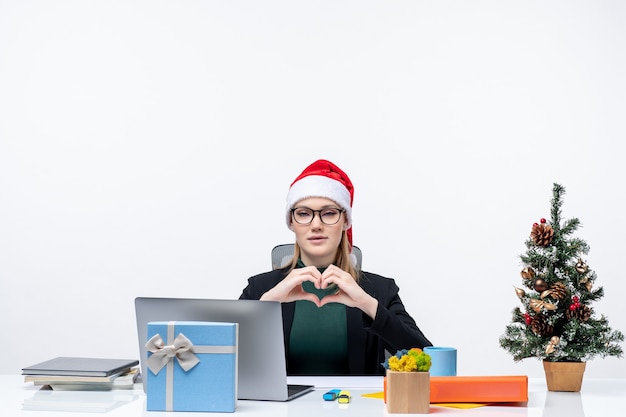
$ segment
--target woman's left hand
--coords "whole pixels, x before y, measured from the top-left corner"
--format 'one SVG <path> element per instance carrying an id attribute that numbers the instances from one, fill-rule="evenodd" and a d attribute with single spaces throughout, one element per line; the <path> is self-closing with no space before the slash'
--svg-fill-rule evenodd
<path id="1" fill-rule="evenodd" d="M 337 285 L 338 291 L 334 294 L 324 296 L 320 301 L 320 306 L 330 303 L 340 303 L 347 306 L 359 308 L 365 313 L 373 319 L 375 318 L 378 305 L 378 301 L 373 297 L 366 293 L 358 284 L 351 275 L 333 264 L 326 268 L 322 275 L 320 288 L 324 289 L 333 284 Z"/>

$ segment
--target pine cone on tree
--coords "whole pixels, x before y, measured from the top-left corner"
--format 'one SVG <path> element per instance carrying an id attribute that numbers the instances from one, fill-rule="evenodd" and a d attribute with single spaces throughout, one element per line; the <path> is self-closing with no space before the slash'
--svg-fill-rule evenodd
<path id="1" fill-rule="evenodd" d="M 553 330 L 553 326 L 550 325 L 543 314 L 536 314 L 532 319 L 531 324 L 531 328 L 533 332 L 539 336 L 544 336 L 552 334 Z"/>
<path id="2" fill-rule="evenodd" d="M 551 225 L 544 223 L 539 224 L 535 223 L 532 227 L 531 234 L 531 238 L 535 245 L 542 247 L 548 246 L 552 241 L 554 231 Z"/>
<path id="3" fill-rule="evenodd" d="M 549 297 L 555 300 L 559 300 L 564 299 L 567 295 L 568 291 L 566 285 L 560 282 L 558 282 L 550 286 L 550 288 L 545 291 L 541 294 L 541 298 Z"/>
<path id="4" fill-rule="evenodd" d="M 591 310 L 588 306 L 582 305 L 576 308 L 566 310 L 566 316 L 568 320 L 576 319 L 582 322 L 586 322 L 591 316 Z"/>

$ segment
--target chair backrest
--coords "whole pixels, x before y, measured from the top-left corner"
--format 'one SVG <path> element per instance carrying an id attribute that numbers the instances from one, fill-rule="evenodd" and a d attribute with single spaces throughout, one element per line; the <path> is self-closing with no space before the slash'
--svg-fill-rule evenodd
<path id="1" fill-rule="evenodd" d="M 292 258 L 294 253 L 294 244 L 292 243 L 290 244 L 281 244 L 274 247 L 271 252 L 272 269 L 278 269 L 283 267 L 287 265 Z M 354 263 L 356 267 L 360 270 L 362 265 L 362 252 L 357 246 L 353 246 L 351 256 Z"/>

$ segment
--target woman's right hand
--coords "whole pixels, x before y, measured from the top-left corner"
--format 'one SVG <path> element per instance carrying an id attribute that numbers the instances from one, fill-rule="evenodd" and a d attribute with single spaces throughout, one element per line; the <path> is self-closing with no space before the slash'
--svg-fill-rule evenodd
<path id="1" fill-rule="evenodd" d="M 302 283 L 309 281 L 313 283 L 315 288 L 319 289 L 322 275 L 317 268 L 313 266 L 293 269 L 283 280 L 281 280 L 278 284 L 261 296 L 260 300 L 268 301 L 291 302 L 299 300 L 307 300 L 312 302 L 319 306 L 321 300 L 314 294 L 304 291 L 302 287 Z"/>

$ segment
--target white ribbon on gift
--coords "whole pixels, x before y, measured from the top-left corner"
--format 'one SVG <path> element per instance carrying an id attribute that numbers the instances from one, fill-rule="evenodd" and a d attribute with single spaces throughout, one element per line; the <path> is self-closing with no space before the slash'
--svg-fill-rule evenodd
<path id="1" fill-rule="evenodd" d="M 174 364 L 175 357 L 182 369 L 187 372 L 200 362 L 195 353 L 201 354 L 205 353 L 212 354 L 232 354 L 236 352 L 236 346 L 208 346 L 210 345 L 200 346 L 194 345 L 184 334 L 180 333 L 174 339 L 175 321 L 169 321 L 167 328 L 167 346 L 163 341 L 162 337 L 157 333 L 146 343 L 146 347 L 152 354 L 147 360 L 147 364 L 150 370 L 156 375 L 165 367 L 166 377 L 166 402 L 165 407 L 166 411 L 173 411 L 173 400 L 174 382 L 173 378 Z"/>

